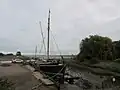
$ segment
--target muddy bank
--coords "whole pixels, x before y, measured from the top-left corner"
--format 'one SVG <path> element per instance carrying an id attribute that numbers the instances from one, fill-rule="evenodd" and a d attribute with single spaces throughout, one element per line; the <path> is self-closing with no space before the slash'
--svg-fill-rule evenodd
<path id="1" fill-rule="evenodd" d="M 87 71 L 92 73 L 96 75 L 107 76 L 111 76 L 120 77 L 120 73 L 109 71 L 111 70 L 106 70 L 103 68 L 96 67 L 92 66 L 94 67 L 88 65 L 82 64 L 78 64 L 74 61 L 68 62 L 67 60 L 65 63 L 69 64 L 68 65 L 68 67 L 74 67 L 76 69 Z"/>

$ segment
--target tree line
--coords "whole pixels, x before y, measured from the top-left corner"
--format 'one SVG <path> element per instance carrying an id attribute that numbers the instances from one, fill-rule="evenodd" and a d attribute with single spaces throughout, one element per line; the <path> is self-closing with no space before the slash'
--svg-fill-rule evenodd
<path id="1" fill-rule="evenodd" d="M 91 36 L 87 37 L 81 41 L 80 46 L 80 51 L 78 55 L 77 56 L 77 60 L 81 62 L 85 61 L 86 60 L 90 60 L 94 62 L 95 61 L 101 61 L 114 60 L 120 58 L 120 40 L 116 41 L 112 41 L 112 39 L 108 37 L 105 37 L 97 35 L 89 35 Z"/>
<path id="2" fill-rule="evenodd" d="M 13 56 L 14 54 L 13 53 L 3 54 L 5 53 L 0 53 L 0 56 Z M 17 51 L 16 54 L 16 56 L 21 56 L 21 52 L 19 51 Z"/>

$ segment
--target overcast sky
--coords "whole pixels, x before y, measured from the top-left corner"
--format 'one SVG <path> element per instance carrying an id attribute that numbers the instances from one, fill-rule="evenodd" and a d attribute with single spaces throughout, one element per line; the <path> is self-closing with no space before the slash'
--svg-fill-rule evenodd
<path id="1" fill-rule="evenodd" d="M 120 40 L 120 0 L 0 0 L 0 49 L 1 51 L 10 52 L 15 52 L 19 50 L 24 53 L 33 53 L 36 45 L 38 46 L 38 52 L 42 44 L 41 31 L 40 33 L 39 21 L 43 22 L 42 23 L 43 30 L 45 37 L 47 34 L 47 19 L 49 7 L 51 10 L 51 31 L 52 31 L 60 50 L 63 54 L 71 54 L 71 53 L 75 54 L 79 52 L 79 44 L 81 40 L 82 39 L 92 34 L 96 34 L 110 37 L 114 40 Z M 54 54 L 57 52 L 58 54 L 58 50 L 57 50 L 53 40 L 51 38 L 51 51 L 55 51 L 56 52 L 50 52 Z"/>

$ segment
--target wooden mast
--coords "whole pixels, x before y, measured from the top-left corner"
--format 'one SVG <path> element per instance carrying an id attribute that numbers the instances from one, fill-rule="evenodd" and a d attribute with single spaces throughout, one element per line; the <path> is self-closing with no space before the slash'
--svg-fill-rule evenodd
<path id="1" fill-rule="evenodd" d="M 50 25 L 50 11 L 49 9 L 48 20 L 48 35 L 47 48 L 47 60 L 49 60 L 49 39 L 50 35 L 49 37 Z"/>

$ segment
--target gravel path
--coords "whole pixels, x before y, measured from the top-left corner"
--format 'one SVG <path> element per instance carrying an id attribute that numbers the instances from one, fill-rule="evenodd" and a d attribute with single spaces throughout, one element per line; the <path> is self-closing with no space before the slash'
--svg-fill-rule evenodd
<path id="1" fill-rule="evenodd" d="M 41 83 L 39 82 L 41 81 L 39 81 L 33 77 L 32 73 L 27 69 L 23 66 L 21 66 L 17 64 L 11 64 L 11 66 L 6 67 L 0 66 L 0 77 L 4 77 L 5 76 L 6 77 L 14 83 L 16 84 L 14 86 L 17 88 L 14 90 L 31 90 L 32 88 L 33 87 Z M 47 86 L 49 87 L 42 85 L 38 88 L 40 89 L 38 89 L 34 89 L 37 90 L 41 89 L 39 90 L 57 90 L 52 86 Z"/>

